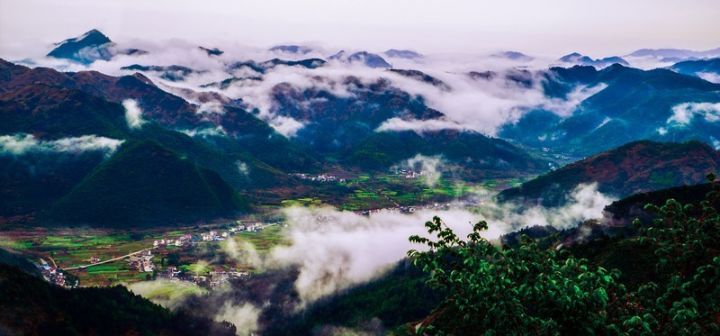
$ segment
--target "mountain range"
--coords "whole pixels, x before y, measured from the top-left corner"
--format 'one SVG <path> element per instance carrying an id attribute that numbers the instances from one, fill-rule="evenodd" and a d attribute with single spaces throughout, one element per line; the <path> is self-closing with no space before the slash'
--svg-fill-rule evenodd
<path id="1" fill-rule="evenodd" d="M 537 70 L 515 65 L 503 71 L 478 69 L 460 73 L 472 85 L 502 84 L 503 90 L 538 90 L 546 100 L 573 102 L 580 90 L 592 92 L 563 114 L 538 106 L 519 106 L 517 120 L 504 124 L 493 137 L 470 128 L 444 128 L 421 130 L 392 130 L 381 127 L 389 121 L 447 123 L 454 115 L 434 107 L 429 96 L 411 91 L 390 78 L 401 77 L 415 85 L 433 88 L 441 95 L 454 94 L 462 83 L 448 82 L 443 74 L 411 68 L 395 68 L 379 54 L 363 51 L 351 53 L 340 52 L 328 58 L 314 58 L 317 50 L 297 45 L 279 45 L 266 52 L 277 55 L 267 60 L 233 60 L 221 49 L 199 47 L 208 61 L 221 63 L 226 79 L 194 87 L 183 84 L 212 72 L 202 67 L 131 62 L 118 68 L 120 75 L 114 76 L 95 71 L 64 72 L 44 67 L 31 68 L 0 60 L 0 131 L 2 141 L 0 194 L 19 196 L 0 206 L 0 216 L 38 220 L 58 224 L 103 222 L 110 225 L 189 222 L 247 211 L 260 200 L 278 203 L 285 198 L 318 194 L 317 186 L 297 177 L 298 173 L 340 172 L 346 174 L 381 173 L 418 155 L 441 158 L 444 167 L 460 178 L 473 181 L 495 178 L 542 176 L 517 189 L 508 190 L 500 196 L 509 199 L 518 197 L 550 204 L 562 199 L 553 190 L 571 190 L 575 184 L 597 180 L 601 191 L 620 197 L 636 192 L 699 182 L 708 169 L 715 169 L 720 126 L 717 122 L 720 85 L 696 76 L 713 70 L 713 60 L 679 63 L 669 69 L 642 70 L 630 67 L 620 58 L 595 59 L 575 53 L 562 58 L 562 62 L 586 64 Z M 49 56 L 86 64 L 98 59 L 107 60 L 123 50 L 96 29 L 57 45 Z M 264 83 L 275 75 L 306 71 L 313 85 L 298 85 L 290 80 L 268 84 L 267 106 L 261 111 L 252 99 L 237 98 L 233 92 L 246 81 Z M 377 69 L 383 75 L 370 79 L 349 74 L 330 76 L 335 61 Z M 424 56 L 411 50 L 391 49 L 382 54 L 390 59 L 424 60 Z M 297 127 L 292 134 L 280 133 L 277 120 L 291 120 Z M 529 62 L 529 56 L 516 52 L 505 52 L 493 56 Z M 592 157 L 548 174 L 548 169 L 588 156 Z M 150 178 L 149 173 L 180 175 L 183 179 Z M 342 194 L 322 194 L 329 201 L 341 199 Z M 27 145 L 30 150 L 11 152 L 20 144 Z M 606 175 L 591 173 L 600 164 Z M 676 156 L 684 151 L 695 155 L 682 159 Z M 676 145 L 655 143 L 695 141 Z M 81 209 L 81 204 L 94 204 L 89 210 Z M 177 199 L 166 199 L 165 194 L 176 194 Z M 353 193 L 342 188 L 333 193 Z M 193 187 L 181 192 L 181 184 Z"/>
<path id="2" fill-rule="evenodd" d="M 690 140 L 698 140 L 717 146 L 720 125 L 711 117 L 717 113 L 713 104 L 720 102 L 720 84 L 712 83 L 697 77 L 680 74 L 666 69 L 642 70 L 615 64 L 601 70 L 585 66 L 576 66 L 569 68 L 551 68 L 543 84 L 545 93 L 552 96 L 566 97 L 576 85 L 599 88 L 598 92 L 582 101 L 569 117 L 563 118 L 544 110 L 533 110 L 526 114 L 515 123 L 506 125 L 499 135 L 527 146 L 556 150 L 581 156 L 591 155 L 629 142 L 643 139 L 680 142 Z"/>

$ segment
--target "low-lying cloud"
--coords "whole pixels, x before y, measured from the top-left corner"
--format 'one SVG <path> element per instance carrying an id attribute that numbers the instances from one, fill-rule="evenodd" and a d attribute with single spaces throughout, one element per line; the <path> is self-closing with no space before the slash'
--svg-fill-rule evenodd
<path id="1" fill-rule="evenodd" d="M 14 155 L 21 155 L 32 152 L 78 153 L 90 151 L 101 151 L 109 155 L 115 152 L 124 141 L 110 138 L 93 135 L 86 135 L 78 137 L 72 137 L 62 138 L 55 140 L 42 140 L 37 138 L 31 134 L 0 135 L 0 154 L 4 153 Z"/>
<path id="2" fill-rule="evenodd" d="M 412 130 L 418 132 L 434 131 L 441 129 L 473 130 L 493 137 L 502 125 L 515 122 L 532 109 L 543 109 L 564 117 L 569 117 L 582 101 L 605 88 L 605 84 L 591 87 L 579 86 L 570 92 L 565 99 L 553 98 L 546 96 L 542 87 L 543 71 L 532 70 L 524 73 L 530 85 L 520 84 L 505 75 L 515 73 L 514 67 L 504 67 L 494 70 L 498 75 L 485 79 L 474 79 L 467 74 L 476 68 L 470 67 L 455 73 L 435 68 L 423 69 L 426 73 L 448 84 L 453 90 L 448 90 L 396 74 L 387 74 L 394 86 L 413 95 L 421 96 L 428 106 L 443 113 L 445 117 L 440 119 L 426 120 L 403 120 L 398 118 L 387 120 L 377 129 L 382 131 L 395 130 Z"/>
<path id="3" fill-rule="evenodd" d="M 697 103 L 684 103 L 676 105 L 672 108 L 673 115 L 667 120 L 667 124 L 672 124 L 681 126 L 685 126 L 691 123 L 694 118 L 699 117 L 704 119 L 708 122 L 715 122 L 720 121 L 720 103 L 707 103 L 709 102 Z"/>
<path id="4" fill-rule="evenodd" d="M 483 219 L 488 222 L 489 228 L 482 236 L 493 241 L 505 234 L 533 225 L 548 225 L 562 229 L 572 227 L 585 220 L 602 217 L 603 208 L 613 200 L 599 192 L 595 184 L 579 186 L 569 194 L 569 204 L 558 208 L 533 207 L 528 209 L 512 204 L 499 204 L 488 198 L 471 208 L 452 206 L 447 210 L 424 209 L 408 214 L 393 210 L 381 211 L 365 216 L 352 212 L 338 210 L 330 207 L 308 208 L 297 207 L 286 209 L 285 213 L 289 227 L 287 234 L 292 244 L 275 248 L 271 253 L 268 262 L 270 267 L 299 266 L 300 273 L 295 285 L 303 303 L 308 303 L 353 285 L 371 280 L 405 257 L 408 250 L 419 247 L 407 241 L 409 236 L 426 232 L 423 224 L 434 216 L 438 216 L 462 238 L 472 231 L 472 224 Z"/>
<path id="5" fill-rule="evenodd" d="M 714 83 L 720 84 L 720 73 L 710 72 L 699 72 L 701 73 L 697 73 L 697 76 L 707 81 Z"/>
<path id="6" fill-rule="evenodd" d="M 243 240 L 238 241 L 235 239 L 228 239 L 221 245 L 224 253 L 228 256 L 241 264 L 251 266 L 257 270 L 262 270 L 264 266 L 264 262 L 263 260 L 253 245 Z"/>
<path id="7" fill-rule="evenodd" d="M 147 121 L 142 118 L 142 111 L 138 104 L 136 100 L 130 99 L 122 100 L 122 104 L 125 109 L 125 117 L 128 128 L 133 129 L 138 129 L 142 127 Z"/>
<path id="8" fill-rule="evenodd" d="M 417 154 L 417 155 L 407 160 L 400 165 L 400 168 L 405 168 L 410 169 L 413 173 L 418 173 L 424 182 L 430 187 L 435 186 L 441 177 L 444 163 L 442 156 L 428 156 Z"/>
<path id="9" fill-rule="evenodd" d="M 263 316 L 271 310 L 276 314 L 281 305 L 282 314 L 300 311 L 317 300 L 381 276 L 405 257 L 408 250 L 424 248 L 408 241 L 410 235 L 428 236 L 424 223 L 437 215 L 462 238 L 471 232 L 473 224 L 480 220 L 486 220 L 489 227 L 481 236 L 495 242 L 503 235 L 529 226 L 547 225 L 562 229 L 571 228 L 586 220 L 603 217 L 603 208 L 614 200 L 597 191 L 597 184 L 583 184 L 570 191 L 567 205 L 558 208 L 524 207 L 510 203 L 496 203 L 491 192 L 479 192 L 473 202 L 454 203 L 442 208 L 421 208 L 411 214 L 389 209 L 363 215 L 330 207 L 291 207 L 283 210 L 287 225 L 284 234 L 288 243 L 275 247 L 266 254 L 259 255 L 252 245 L 233 239 L 226 240 L 222 246 L 223 253 L 243 265 L 250 265 L 263 272 L 255 285 L 245 282 L 213 291 L 199 301 L 215 305 L 206 313 L 217 321 L 226 321 L 235 324 L 239 335 L 247 335 L 262 331 Z M 177 307 L 182 295 L 163 294 L 169 284 L 162 281 L 156 281 L 131 285 L 132 290 L 171 308 Z M 297 294 L 283 291 L 288 298 L 277 302 L 268 299 L 275 296 L 273 288 L 285 286 L 285 281 L 291 281 Z M 191 290 L 175 289 L 185 296 Z M 295 274 L 288 278 L 276 274 Z M 264 274 L 273 274 L 263 279 Z"/>
<path id="10" fill-rule="evenodd" d="M 253 335 L 258 329 L 258 319 L 262 310 L 259 308 L 249 303 L 245 303 L 241 305 L 235 305 L 227 301 L 223 306 L 218 314 L 213 318 L 217 321 L 220 322 L 224 321 L 232 323 L 236 328 L 236 334 L 240 336 Z"/>

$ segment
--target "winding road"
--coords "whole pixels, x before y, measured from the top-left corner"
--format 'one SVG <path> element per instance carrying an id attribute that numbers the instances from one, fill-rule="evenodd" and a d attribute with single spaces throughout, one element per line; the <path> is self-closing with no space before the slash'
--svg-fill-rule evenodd
<path id="1" fill-rule="evenodd" d="M 148 248 L 141 250 L 127 254 L 122 256 L 109 259 L 97 263 L 65 268 L 61 268 L 66 271 L 71 270 L 84 269 L 88 267 L 93 266 L 99 265 L 112 262 L 114 261 L 121 260 L 128 257 L 145 252 L 146 251 L 154 249 L 152 248 Z"/>

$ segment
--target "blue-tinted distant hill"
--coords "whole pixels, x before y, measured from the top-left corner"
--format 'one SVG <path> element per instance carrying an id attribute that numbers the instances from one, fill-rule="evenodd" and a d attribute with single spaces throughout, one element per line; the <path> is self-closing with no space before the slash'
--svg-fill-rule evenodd
<path id="1" fill-rule="evenodd" d="M 684 49 L 670 48 L 662 48 L 658 49 L 639 49 L 626 56 L 632 57 L 651 58 L 663 62 L 678 62 L 686 60 L 694 60 L 720 57 L 720 48 L 700 51 Z"/>
<path id="2" fill-rule="evenodd" d="M 619 64 L 627 66 L 630 64 L 621 57 L 615 56 L 608 57 L 596 59 L 575 52 L 564 56 L 559 59 L 560 62 L 567 63 L 575 65 L 592 66 L 603 68 L 609 66 L 613 64 Z"/>
<path id="3" fill-rule="evenodd" d="M 568 93 L 579 86 L 604 88 L 582 102 L 569 117 L 562 118 L 546 111 L 532 111 L 521 118 L 517 123 L 505 126 L 500 132 L 501 136 L 531 147 L 546 148 L 581 156 L 591 155 L 632 141 L 646 139 L 662 141 L 678 141 L 697 140 L 716 145 L 720 131 L 720 123 L 705 117 L 705 113 L 714 114 L 713 104 L 720 102 L 720 85 L 693 76 L 683 75 L 667 69 L 641 70 L 616 64 L 601 70 L 592 67 L 552 68 L 547 74 L 547 79 L 543 84 L 545 93 L 551 97 L 565 98 Z M 679 111 L 689 116 L 688 120 L 677 121 L 672 117 Z M 703 105 L 691 105 L 694 103 L 706 103 Z"/>
<path id="4" fill-rule="evenodd" d="M 46 56 L 87 65 L 99 60 L 107 61 L 111 59 L 116 55 L 140 55 L 147 54 L 147 51 L 135 48 L 118 48 L 116 44 L 108 37 L 97 29 L 93 29 L 77 37 L 70 38 L 56 44 L 54 49 L 49 52 Z"/>
<path id="5" fill-rule="evenodd" d="M 337 53 L 329 57 L 330 60 L 336 60 L 352 64 L 361 64 L 371 68 L 390 68 L 393 66 L 379 55 L 365 51 L 359 51 L 348 55 L 343 49 Z"/>
<path id="6" fill-rule="evenodd" d="M 396 49 L 390 49 L 384 52 L 384 54 L 389 57 L 394 58 L 414 59 L 418 59 L 423 58 L 423 55 L 417 52 L 412 50 Z"/>
<path id="7" fill-rule="evenodd" d="M 71 38 L 57 44 L 56 46 L 47 56 L 56 58 L 65 59 L 81 63 L 88 64 L 98 60 L 108 60 L 112 58 L 112 53 L 109 49 L 112 43 L 110 39 L 98 30 L 93 29 L 80 36 L 75 38 Z"/>
<path id="8" fill-rule="evenodd" d="M 690 75 L 696 76 L 700 76 L 704 74 L 713 74 L 719 78 L 720 78 L 720 58 L 714 58 L 712 59 L 687 61 L 679 62 L 673 65 L 671 69 L 680 73 Z"/>

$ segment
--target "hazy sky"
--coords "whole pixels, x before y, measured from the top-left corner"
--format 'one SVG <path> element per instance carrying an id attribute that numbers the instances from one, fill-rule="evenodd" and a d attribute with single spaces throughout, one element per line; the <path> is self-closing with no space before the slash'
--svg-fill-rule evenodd
<path id="1" fill-rule="evenodd" d="M 230 41 L 248 45 L 266 46 L 289 42 L 312 42 L 347 48 L 382 50 L 392 47 L 417 49 L 426 52 L 471 52 L 507 49 L 550 55 L 579 51 L 600 57 L 611 54 L 625 54 L 641 47 L 673 47 L 704 49 L 720 47 L 720 0 L 613 0 L 593 1 L 571 0 L 326 0 L 235 0 L 231 1 L 205 0 L 197 1 L 175 0 L 0 0 L 0 55 L 36 54 L 46 52 L 50 44 L 82 33 L 92 28 L 98 28 L 115 40 L 134 38 L 162 39 L 179 38 L 210 44 L 222 41 Z"/>

